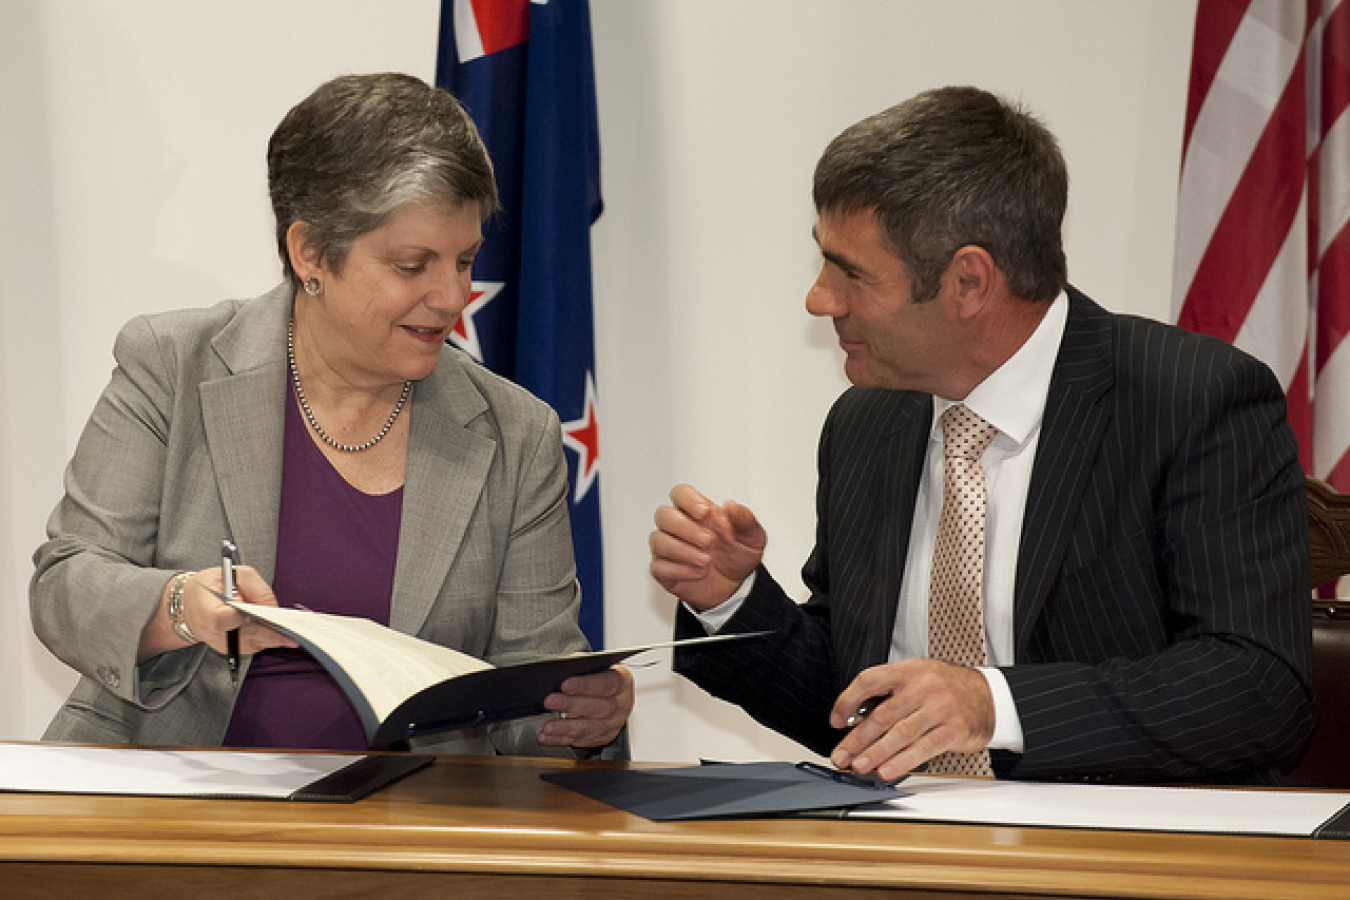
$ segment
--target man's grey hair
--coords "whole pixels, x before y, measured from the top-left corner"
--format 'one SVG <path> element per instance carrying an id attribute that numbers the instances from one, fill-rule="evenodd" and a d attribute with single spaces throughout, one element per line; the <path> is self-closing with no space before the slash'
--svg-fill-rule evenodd
<path id="1" fill-rule="evenodd" d="M 948 87 L 925 92 L 850 127 L 828 145 L 815 170 L 813 197 L 818 214 L 874 211 L 885 241 L 906 267 L 915 301 L 928 301 L 937 295 L 940 279 L 954 253 L 963 246 L 976 245 L 987 251 L 1008 280 L 1013 294 L 1027 300 L 1052 300 L 1067 284 L 1067 266 L 1060 233 L 1069 194 L 1067 169 L 1056 140 L 1046 127 L 1025 109 L 974 87 Z"/>

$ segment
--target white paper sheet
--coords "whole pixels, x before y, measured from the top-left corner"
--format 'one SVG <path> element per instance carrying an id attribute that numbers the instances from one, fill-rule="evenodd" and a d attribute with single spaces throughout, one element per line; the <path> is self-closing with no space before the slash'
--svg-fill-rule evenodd
<path id="1" fill-rule="evenodd" d="M 306 786 L 357 761 L 361 757 L 335 754 L 263 753 L 220 750 L 172 750 L 82 747 L 57 745 L 0 743 L 0 791 L 178 796 L 222 796 L 285 799 Z"/>
<path id="2" fill-rule="evenodd" d="M 912 776 L 900 785 L 907 795 L 881 806 L 851 811 L 850 818 L 902 819 L 1008 825 L 1247 834 L 1309 836 L 1350 803 L 1350 792 L 1247 790 L 1191 787 L 1155 787 L 1026 782 L 922 776 Z"/>

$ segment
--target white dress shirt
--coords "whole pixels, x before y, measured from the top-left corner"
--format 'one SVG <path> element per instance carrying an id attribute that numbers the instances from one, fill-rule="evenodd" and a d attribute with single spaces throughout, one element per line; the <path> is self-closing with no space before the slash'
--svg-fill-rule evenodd
<path id="1" fill-rule="evenodd" d="M 1007 683 L 998 667 L 1014 664 L 1014 587 L 1022 524 L 1051 378 L 1067 320 L 1068 299 L 1062 292 L 1053 302 L 1037 329 L 1016 353 L 960 402 L 999 430 L 980 462 L 986 480 L 987 504 L 984 586 L 984 617 L 989 667 L 980 669 L 989 683 L 996 707 L 995 731 L 989 747 L 1021 752 L 1024 744 L 1020 720 Z M 943 460 L 940 414 L 956 402 L 933 396 L 934 412 L 927 452 L 917 495 L 889 660 L 928 657 L 928 595 L 933 553 L 943 497 Z M 753 574 L 729 600 L 704 613 L 694 612 L 711 634 L 735 613 L 753 585 Z"/>
<path id="2" fill-rule="evenodd" d="M 1014 664 L 1014 588 L 1022 524 L 1053 369 L 1067 319 L 1067 299 L 1061 293 L 1024 346 L 960 402 L 999 430 L 981 460 L 987 492 L 983 597 L 988 668 L 981 669 L 989 682 L 996 706 L 995 732 L 989 747 L 1020 751 L 1024 743 L 1020 721 L 1005 679 L 996 667 Z M 916 500 L 907 559 L 924 563 L 905 566 L 889 660 L 928 657 L 928 600 L 931 566 L 943 498 L 943 440 L 939 416 L 956 402 L 934 396 L 934 418 Z"/>

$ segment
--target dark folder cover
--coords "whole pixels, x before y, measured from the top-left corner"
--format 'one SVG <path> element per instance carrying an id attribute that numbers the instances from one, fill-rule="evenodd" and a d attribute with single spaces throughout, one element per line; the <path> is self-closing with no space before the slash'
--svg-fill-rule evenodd
<path id="1" fill-rule="evenodd" d="M 288 799 L 296 801 L 351 803 L 358 800 L 432 763 L 434 757 L 426 754 L 386 753 L 361 757 L 349 765 L 311 783 L 292 794 Z"/>
<path id="2" fill-rule="evenodd" d="M 892 785 L 874 785 L 854 776 L 809 763 L 765 762 L 761 763 L 728 763 L 655 769 L 591 769 L 541 774 L 544 780 L 645 818 L 663 821 L 779 815 L 869 805 L 905 795 Z"/>

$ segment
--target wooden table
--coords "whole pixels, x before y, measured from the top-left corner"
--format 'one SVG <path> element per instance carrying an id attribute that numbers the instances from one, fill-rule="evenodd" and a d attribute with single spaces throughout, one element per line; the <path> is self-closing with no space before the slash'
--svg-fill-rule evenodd
<path id="1" fill-rule="evenodd" d="M 23 794 L 0 794 L 0 898 L 250 898 L 473 898 L 552 900 L 615 898 L 855 898 L 894 895 L 915 898 L 1243 898 L 1350 899 L 1350 841 L 796 819 L 658 823 L 635 817 L 542 781 L 539 773 L 574 764 L 540 760 L 442 757 L 435 764 L 355 804 Z"/>

